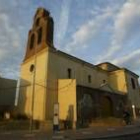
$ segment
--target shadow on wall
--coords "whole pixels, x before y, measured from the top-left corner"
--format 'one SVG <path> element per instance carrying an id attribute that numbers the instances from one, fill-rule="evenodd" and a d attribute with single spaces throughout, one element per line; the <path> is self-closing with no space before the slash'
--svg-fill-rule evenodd
<path id="1" fill-rule="evenodd" d="M 74 106 L 73 105 L 69 105 L 68 112 L 65 120 L 64 121 L 64 129 L 72 129 L 73 128 L 74 116 Z"/>
<path id="2" fill-rule="evenodd" d="M 31 100 L 32 94 L 32 86 L 31 82 L 27 81 L 28 80 L 21 79 L 20 88 L 19 86 L 20 90 L 19 88 L 19 94 L 17 107 L 15 107 L 15 114 L 13 115 L 18 116 L 20 115 L 23 116 L 21 115 L 26 116 L 24 115 L 30 116 L 30 114 L 26 114 L 25 110 L 28 110 L 28 113 L 30 109 L 31 111 L 31 104 L 32 98 Z M 28 103 L 28 108 L 27 106 Z M 28 92 L 29 91 L 31 92 Z"/>
<path id="3" fill-rule="evenodd" d="M 92 119 L 94 115 L 95 111 L 95 109 L 94 111 L 95 105 L 94 100 L 90 94 L 82 94 L 81 96 L 81 93 L 78 99 L 77 106 L 77 112 L 78 118 L 77 123 L 78 127 L 87 127 L 89 123 Z"/>
<path id="4" fill-rule="evenodd" d="M 11 114 L 13 112 L 14 108 L 14 104 L 16 92 L 16 86 L 17 82 L 16 80 L 8 79 L 0 77 L 0 119 L 3 119 L 5 113 L 7 112 Z"/>

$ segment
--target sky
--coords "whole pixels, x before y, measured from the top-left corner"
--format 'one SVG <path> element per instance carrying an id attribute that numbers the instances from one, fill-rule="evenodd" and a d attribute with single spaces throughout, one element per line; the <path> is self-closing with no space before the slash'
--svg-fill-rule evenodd
<path id="1" fill-rule="evenodd" d="M 25 53 L 27 43 L 28 31 L 32 28 L 33 17 L 38 7 L 43 7 L 48 10 L 49 10 L 54 20 L 54 44 L 55 48 L 75 56 L 86 61 L 91 63 L 95 65 L 104 62 L 108 62 L 112 63 L 121 67 L 125 67 L 139 75 L 140 75 L 140 0 L 0 0 L 0 76 L 7 78 L 14 79 L 18 79 L 20 71 L 20 64 L 22 63 Z"/>

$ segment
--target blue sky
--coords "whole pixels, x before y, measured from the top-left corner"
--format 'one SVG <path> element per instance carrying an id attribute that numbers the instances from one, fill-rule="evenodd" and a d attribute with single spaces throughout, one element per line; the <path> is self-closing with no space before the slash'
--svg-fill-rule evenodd
<path id="1" fill-rule="evenodd" d="M 121 67 L 125 67 L 131 70 L 140 75 L 140 9 L 140 0 L 22 0 L 0 0 L 0 75 L 4 77 L 17 79 L 19 75 L 20 68 L 25 52 L 27 42 L 27 38 L 28 32 L 32 25 L 33 17 L 37 8 L 40 7 L 44 7 L 50 11 L 55 23 L 54 34 L 54 44 L 56 48 L 75 56 L 76 56 L 88 62 L 95 64 L 108 61 L 112 63 Z"/>

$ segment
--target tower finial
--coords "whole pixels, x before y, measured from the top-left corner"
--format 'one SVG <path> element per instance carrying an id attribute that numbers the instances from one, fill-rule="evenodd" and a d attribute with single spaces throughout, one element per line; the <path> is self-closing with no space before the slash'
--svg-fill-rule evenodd
<path id="1" fill-rule="evenodd" d="M 48 17 L 50 14 L 50 12 L 44 8 L 43 7 L 39 7 L 36 12 L 35 17 L 34 15 L 34 19 L 40 17 Z"/>

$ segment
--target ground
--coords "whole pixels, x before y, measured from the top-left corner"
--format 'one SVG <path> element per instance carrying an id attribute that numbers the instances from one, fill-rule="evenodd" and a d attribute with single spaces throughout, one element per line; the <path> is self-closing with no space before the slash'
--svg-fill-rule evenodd
<path id="1" fill-rule="evenodd" d="M 137 123 L 136 121 L 136 123 L 132 125 L 111 127 L 95 127 L 83 129 L 76 130 L 72 130 L 62 131 L 51 133 L 52 132 L 47 133 L 46 131 L 25 131 L 12 131 L 0 132 L 0 140 L 73 140 L 77 139 L 82 140 L 96 140 L 94 139 L 98 140 L 102 139 L 103 140 L 118 140 L 116 139 L 123 140 L 139 140 L 140 138 L 140 123 Z"/>

